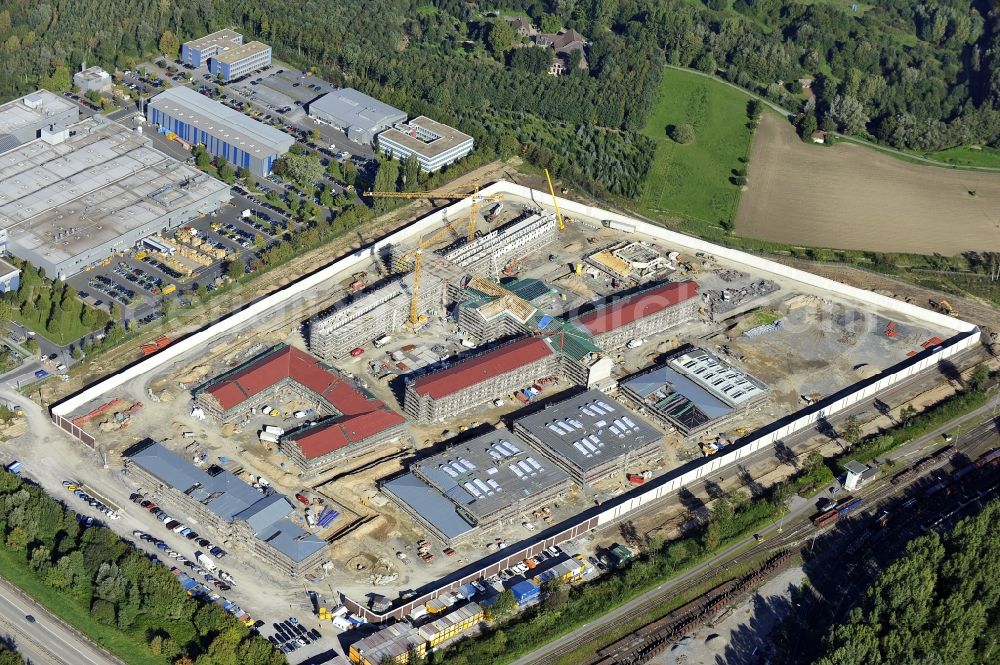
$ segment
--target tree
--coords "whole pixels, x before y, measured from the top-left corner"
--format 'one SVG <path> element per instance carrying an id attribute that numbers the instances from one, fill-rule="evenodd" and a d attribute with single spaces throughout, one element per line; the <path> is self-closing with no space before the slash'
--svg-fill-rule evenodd
<path id="1" fill-rule="evenodd" d="M 812 136 L 817 130 L 817 124 L 815 116 L 811 113 L 804 113 L 797 118 L 796 123 L 796 128 L 801 139 L 805 142 L 810 142 Z"/>
<path id="2" fill-rule="evenodd" d="M 982 392 L 989 383 L 990 375 L 989 367 L 984 364 L 977 365 L 969 379 L 968 386 L 969 390 L 977 392 Z"/>
<path id="3" fill-rule="evenodd" d="M 683 124 L 679 125 L 675 125 L 668 128 L 668 134 L 671 139 L 680 144 L 687 144 L 692 143 L 695 139 L 695 135 L 694 128 L 689 124 Z"/>
<path id="4" fill-rule="evenodd" d="M 840 436 L 851 446 L 853 446 L 860 442 L 863 432 L 861 423 L 857 416 L 851 415 L 844 423 L 843 429 Z"/>
<path id="5" fill-rule="evenodd" d="M 196 164 L 199 168 L 204 169 L 208 168 L 211 164 L 211 157 L 207 150 L 202 146 L 200 145 L 195 148 L 195 154 Z"/>
<path id="6" fill-rule="evenodd" d="M 42 77 L 39 81 L 39 87 L 55 91 L 68 91 L 72 85 L 72 78 L 69 69 L 65 64 L 60 63 L 54 65 L 48 75 Z"/>
<path id="7" fill-rule="evenodd" d="M 322 179 L 323 167 L 319 160 L 314 156 L 298 155 L 290 153 L 279 159 L 274 168 L 276 174 L 301 186 L 310 185 Z"/>
<path id="8" fill-rule="evenodd" d="M 398 180 L 399 172 L 399 162 L 388 157 L 381 160 L 377 170 L 373 186 L 373 191 L 382 192 L 392 192 L 396 191 L 396 184 Z M 376 212 L 380 214 L 385 212 L 391 208 L 391 199 L 381 198 L 375 198 L 373 207 Z"/>
<path id="9" fill-rule="evenodd" d="M 168 57 L 172 58 L 176 57 L 180 49 L 180 43 L 178 37 L 172 32 L 168 30 L 163 32 L 158 44 L 160 53 Z"/>
<path id="10" fill-rule="evenodd" d="M 236 179 L 235 175 L 235 171 L 233 167 L 230 163 L 223 161 L 217 168 L 219 178 L 224 182 L 228 184 L 234 183 Z"/>
<path id="11" fill-rule="evenodd" d="M 91 608 L 91 616 L 100 623 L 111 626 L 116 624 L 116 612 L 114 604 L 102 598 L 98 598 L 93 601 Z"/>
<path id="12" fill-rule="evenodd" d="M 518 608 L 518 604 L 511 589 L 507 589 L 500 594 L 494 603 L 489 609 L 490 615 L 495 623 L 502 623 L 512 616 Z"/>
<path id="13" fill-rule="evenodd" d="M 246 267 L 243 261 L 239 259 L 235 259 L 228 262 L 226 273 L 229 278 L 236 281 L 245 275 L 246 271 Z"/>
<path id="14" fill-rule="evenodd" d="M 515 36 L 513 28 L 503 19 L 499 19 L 492 23 L 487 34 L 486 41 L 487 47 L 493 55 L 501 60 L 507 52 L 511 50 Z"/>
<path id="15" fill-rule="evenodd" d="M 869 118 L 863 104 L 854 97 L 843 95 L 837 95 L 833 99 L 827 112 L 827 117 L 837 124 L 838 128 L 844 133 L 851 134 L 865 133 Z"/>

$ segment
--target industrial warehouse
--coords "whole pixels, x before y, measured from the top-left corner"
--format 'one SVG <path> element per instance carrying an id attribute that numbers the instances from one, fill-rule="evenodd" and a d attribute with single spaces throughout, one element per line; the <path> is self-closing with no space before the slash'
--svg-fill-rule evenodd
<path id="1" fill-rule="evenodd" d="M 0 152 L 10 150 L 20 145 L 34 140 L 39 137 L 41 130 L 54 126 L 66 127 L 79 121 L 79 107 L 66 98 L 54 94 L 43 88 L 33 93 L 0 105 Z"/>
<path id="2" fill-rule="evenodd" d="M 0 154 L 0 219 L 8 236 L 7 251 L 46 270 L 46 274 L 66 278 L 156 232 L 177 227 L 219 208 L 232 198 L 228 186 L 155 150 L 148 139 L 100 116 L 69 125 L 49 124 L 38 129 L 42 136 Z M 30 119 L 17 111 L 18 128 L 12 128 L 14 136 L 32 132 L 39 118 Z M 58 109 L 48 94 L 37 93 L 49 107 L 52 112 Z M 4 112 L 0 111 L 0 123 L 4 122 Z M 31 110 L 37 115 L 41 106 Z"/>
<path id="3" fill-rule="evenodd" d="M 264 406 L 293 402 L 317 411 L 315 423 L 297 429 L 280 438 L 280 449 L 305 473 L 315 473 L 327 469 L 347 456 L 362 454 L 383 443 L 400 437 L 405 431 L 404 418 L 355 386 L 335 371 L 322 366 L 318 360 L 295 348 L 280 345 L 194 389 L 193 394 L 197 408 L 221 423 L 248 422 L 260 408 L 262 417 L 273 409 Z"/>
<path id="4" fill-rule="evenodd" d="M 276 160 L 288 151 L 294 143 L 294 137 L 273 127 L 262 123 L 186 87 L 174 87 L 158 94 L 149 101 L 146 109 L 148 122 L 166 132 L 172 132 L 189 145 L 204 144 L 209 153 L 216 157 L 223 157 L 235 166 L 245 168 L 255 175 L 264 176 L 269 175 Z"/>
<path id="5" fill-rule="evenodd" d="M 463 442 L 451 444 L 442 452 L 411 464 L 408 474 L 387 481 L 381 486 L 406 512 L 425 525 L 444 541 L 454 543 L 473 532 L 473 527 L 490 528 L 505 522 L 516 521 L 551 502 L 570 489 L 571 483 L 568 475 L 536 449 L 519 437 L 505 430 L 495 430 Z"/>
<path id="6" fill-rule="evenodd" d="M 126 462 L 125 473 L 162 505 L 185 520 L 210 527 L 221 538 L 230 538 L 268 564 L 291 576 L 300 576 L 322 563 L 326 557 L 326 544 L 288 518 L 295 510 L 287 498 L 279 494 L 253 488 L 228 471 L 216 466 L 201 469 L 155 441 L 147 440 L 123 452 Z"/>
<path id="7" fill-rule="evenodd" d="M 308 104 L 308 114 L 317 120 L 331 125 L 343 131 L 351 141 L 364 144 L 373 144 L 378 133 L 406 120 L 407 113 L 351 88 L 344 88 L 323 95 Z"/>

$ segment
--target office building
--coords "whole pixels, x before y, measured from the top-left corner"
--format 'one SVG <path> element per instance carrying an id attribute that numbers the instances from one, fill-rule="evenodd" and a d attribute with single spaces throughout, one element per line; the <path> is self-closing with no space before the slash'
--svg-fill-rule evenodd
<path id="1" fill-rule="evenodd" d="M 515 420 L 514 432 L 536 446 L 554 462 L 559 465 L 580 485 L 589 484 L 601 479 L 628 472 L 642 471 L 661 457 L 661 433 L 638 415 L 628 410 L 612 398 L 597 390 L 589 390 L 567 399 L 548 405 L 542 410 Z"/>
<path id="2" fill-rule="evenodd" d="M 209 70 L 214 76 L 219 77 L 224 81 L 228 82 L 267 66 L 271 65 L 272 55 L 272 50 L 270 46 L 258 41 L 252 41 L 248 43 L 231 47 L 212 57 L 209 61 Z"/>
<path id="3" fill-rule="evenodd" d="M 473 150 L 474 142 L 472 137 L 449 126 L 435 121 L 422 115 L 406 123 L 400 123 L 378 135 L 378 150 L 400 160 L 415 156 L 421 170 L 434 172 L 470 154 Z"/>
<path id="4" fill-rule="evenodd" d="M 10 150 L 39 137 L 40 129 L 55 125 L 67 126 L 79 122 L 79 105 L 68 99 L 43 89 L 33 93 L 0 105 L 0 153 Z"/>
<path id="5" fill-rule="evenodd" d="M 216 179 L 187 166 L 153 148 L 147 138 L 103 117 L 96 116 L 70 126 L 50 125 L 41 130 L 42 137 L 0 154 L 0 225 L 7 233 L 7 251 L 44 269 L 52 277 L 69 277 L 118 251 L 128 250 L 143 238 L 160 231 L 181 226 L 226 204 L 231 198 L 229 187 Z"/>
<path id="6" fill-rule="evenodd" d="M 188 42 L 183 43 L 181 47 L 181 62 L 196 68 L 207 64 L 209 59 L 235 47 L 243 45 L 243 35 L 233 30 L 227 28 Z M 165 54 L 172 57 L 174 54 Z"/>
<path id="7" fill-rule="evenodd" d="M 148 439 L 124 451 L 124 471 L 142 490 L 176 519 L 202 530 L 206 526 L 215 532 L 213 540 L 230 540 L 259 558 L 262 564 L 291 576 L 302 576 L 326 560 L 326 542 L 307 531 L 289 518 L 296 510 L 290 500 L 281 494 L 256 489 L 228 471 L 216 466 L 201 469 L 159 443 Z"/>
<path id="8" fill-rule="evenodd" d="M 499 429 L 449 446 L 441 452 L 413 463 L 408 473 L 383 483 L 382 488 L 403 510 L 444 541 L 454 543 L 474 532 L 471 527 L 488 528 L 517 521 L 557 499 L 571 488 L 570 478 L 564 471 L 522 438 L 504 429 Z"/>
<path id="9" fill-rule="evenodd" d="M 345 132 L 348 138 L 358 143 L 371 145 L 378 133 L 406 120 L 407 114 L 402 111 L 351 88 L 343 88 L 323 95 L 308 105 L 308 114 L 315 119 L 332 125 Z"/>
<path id="10" fill-rule="evenodd" d="M 259 176 L 268 175 L 277 159 L 288 151 L 295 141 L 293 137 L 275 128 L 252 119 L 187 87 L 173 87 L 153 97 L 147 105 L 147 117 L 149 122 L 174 133 L 189 144 L 203 144 L 214 157 L 222 156 L 236 167 L 242 167 Z"/>
<path id="11" fill-rule="evenodd" d="M 74 73 L 73 78 L 74 85 L 80 90 L 81 94 L 92 92 L 102 93 L 110 90 L 113 83 L 111 75 L 99 66 L 93 66 Z"/>

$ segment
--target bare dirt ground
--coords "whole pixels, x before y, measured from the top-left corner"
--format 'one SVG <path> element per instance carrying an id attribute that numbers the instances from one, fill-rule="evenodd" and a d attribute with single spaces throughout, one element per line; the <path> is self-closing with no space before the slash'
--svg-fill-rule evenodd
<path id="1" fill-rule="evenodd" d="M 847 142 L 828 147 L 802 143 L 789 124 L 767 113 L 762 118 L 752 147 L 748 184 L 737 215 L 736 228 L 740 235 L 777 242 L 834 248 L 953 255 L 970 250 L 1000 250 L 1000 175 L 911 164 Z"/>

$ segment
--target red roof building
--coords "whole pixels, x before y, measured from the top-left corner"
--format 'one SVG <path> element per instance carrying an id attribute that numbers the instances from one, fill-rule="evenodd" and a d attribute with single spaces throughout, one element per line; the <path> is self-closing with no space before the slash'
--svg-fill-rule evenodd
<path id="1" fill-rule="evenodd" d="M 609 333 L 655 315 L 694 298 L 698 295 L 698 284 L 692 280 L 682 282 L 670 282 L 616 301 L 610 304 L 582 315 L 576 319 L 576 323 L 582 326 L 593 335 L 597 336 Z"/>
<path id="2" fill-rule="evenodd" d="M 407 385 L 404 398 L 404 409 L 407 414 L 423 423 L 452 417 L 484 405 L 498 397 L 529 386 L 538 380 L 557 373 L 560 363 L 557 355 L 544 339 L 536 337 L 526 337 L 459 362 L 450 367 L 424 375 Z"/>
<path id="3" fill-rule="evenodd" d="M 322 406 L 326 407 L 336 415 L 280 438 L 279 448 L 305 471 L 317 472 L 327 468 L 347 454 L 362 455 L 380 443 L 399 436 L 405 431 L 405 418 L 385 406 L 383 402 L 363 392 L 336 371 L 328 368 L 311 355 L 293 347 L 279 346 L 224 374 L 195 389 L 196 402 L 208 413 L 225 422 L 239 421 L 247 417 L 253 408 L 277 399 L 277 391 L 284 388 L 304 390 Z"/>
<path id="4" fill-rule="evenodd" d="M 547 343 L 540 338 L 528 337 L 460 362 L 448 368 L 422 376 L 412 383 L 412 387 L 418 394 L 437 399 L 470 387 L 491 377 L 504 374 L 552 354 L 552 350 Z"/>

